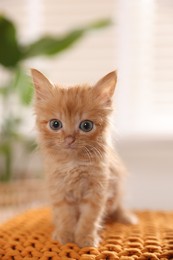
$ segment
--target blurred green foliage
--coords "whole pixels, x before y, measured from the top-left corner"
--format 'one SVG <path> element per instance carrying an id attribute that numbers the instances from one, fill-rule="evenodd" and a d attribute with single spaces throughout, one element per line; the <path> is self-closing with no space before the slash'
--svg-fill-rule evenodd
<path id="1" fill-rule="evenodd" d="M 51 56 L 59 54 L 69 49 L 87 33 L 92 30 L 95 30 L 109 26 L 111 23 L 110 19 L 105 19 L 97 21 L 80 28 L 75 29 L 60 36 L 49 36 L 51 35 L 44 36 L 31 43 L 23 45 L 18 41 L 17 30 L 15 24 L 7 18 L 1 15 L 0 18 L 0 65 L 10 72 L 9 80 L 4 86 L 0 86 L 0 93 L 3 97 L 3 123 L 0 132 L 0 153 L 4 159 L 4 172 L 0 172 L 0 181 L 8 181 L 11 179 L 12 175 L 13 145 L 15 141 L 20 142 L 25 145 L 27 150 L 31 147 L 32 140 L 27 139 L 26 137 L 22 137 L 19 133 L 19 127 L 22 123 L 22 119 L 19 115 L 15 115 L 9 111 L 10 98 L 15 94 L 19 98 L 21 105 L 29 105 L 32 99 L 33 89 L 31 79 L 27 75 L 22 62 L 30 58 L 40 56 L 42 55 L 51 57 Z M 11 111 L 13 111 L 13 107 L 11 107 Z"/>

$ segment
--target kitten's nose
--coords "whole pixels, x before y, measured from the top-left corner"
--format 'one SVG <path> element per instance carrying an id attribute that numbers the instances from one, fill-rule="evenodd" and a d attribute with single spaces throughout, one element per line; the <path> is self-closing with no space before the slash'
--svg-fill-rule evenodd
<path id="1" fill-rule="evenodd" d="M 66 137 L 65 138 L 65 144 L 68 145 L 72 145 L 70 144 L 74 143 L 75 139 L 76 138 L 71 135 L 70 135 Z"/>

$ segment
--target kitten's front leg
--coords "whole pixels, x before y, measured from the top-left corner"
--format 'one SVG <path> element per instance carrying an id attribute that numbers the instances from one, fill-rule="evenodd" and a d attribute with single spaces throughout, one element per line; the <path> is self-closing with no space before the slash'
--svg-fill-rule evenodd
<path id="1" fill-rule="evenodd" d="M 81 214 L 76 228 L 75 235 L 75 241 L 80 247 L 84 247 L 91 246 L 97 247 L 99 243 L 100 238 L 99 240 L 98 232 L 101 222 L 104 208 L 104 204 L 98 203 L 95 200 L 94 204 L 92 201 L 84 202 L 80 205 L 80 210 Z"/>
<path id="2" fill-rule="evenodd" d="M 64 244 L 70 242 L 74 242 L 74 231 L 76 227 L 77 219 L 77 210 L 75 206 L 75 205 L 67 203 L 68 202 L 63 202 L 55 204 L 54 203 L 53 212 L 55 228 L 53 235 L 53 240 L 57 240 L 61 243 Z"/>

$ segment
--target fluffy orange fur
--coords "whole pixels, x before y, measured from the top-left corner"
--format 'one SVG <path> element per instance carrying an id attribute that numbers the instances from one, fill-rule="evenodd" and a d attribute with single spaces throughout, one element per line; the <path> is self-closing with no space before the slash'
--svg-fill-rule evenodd
<path id="1" fill-rule="evenodd" d="M 66 88 L 53 85 L 43 74 L 32 68 L 32 75 L 35 88 L 35 102 L 36 122 L 39 133 L 39 143 L 43 153 L 45 166 L 50 192 L 52 202 L 55 228 L 53 238 L 63 243 L 72 242 L 76 242 L 80 247 L 89 246 L 97 246 L 99 242 L 99 230 L 103 220 L 107 218 L 120 221 L 127 223 L 136 223 L 136 217 L 122 208 L 122 180 L 125 170 L 118 156 L 108 142 L 109 128 L 109 116 L 112 111 L 112 98 L 117 81 L 116 72 L 112 72 L 104 77 L 93 86 L 85 85 Z M 50 120 L 58 120 L 57 124 L 61 124 L 59 129 L 51 128 Z M 81 128 L 81 122 L 87 123 L 83 127 L 91 127 L 87 124 L 92 124 L 92 128 L 86 131 Z"/>

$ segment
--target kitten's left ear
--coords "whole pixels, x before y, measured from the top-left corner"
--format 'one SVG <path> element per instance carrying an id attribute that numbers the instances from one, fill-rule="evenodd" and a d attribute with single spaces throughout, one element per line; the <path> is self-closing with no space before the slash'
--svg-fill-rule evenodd
<path id="1" fill-rule="evenodd" d="M 101 102 L 106 104 L 107 102 L 108 104 L 112 97 L 113 96 L 117 81 L 117 72 L 115 71 L 113 71 L 111 72 L 99 80 L 96 84 L 94 88 L 94 91 L 99 98 Z"/>
<path id="2" fill-rule="evenodd" d="M 39 100 L 45 100 L 50 96 L 52 95 L 52 91 L 51 91 L 54 86 L 53 85 L 41 72 L 35 69 L 31 69 L 31 72 L 33 81 L 35 88 L 35 95 L 38 101 Z"/>

